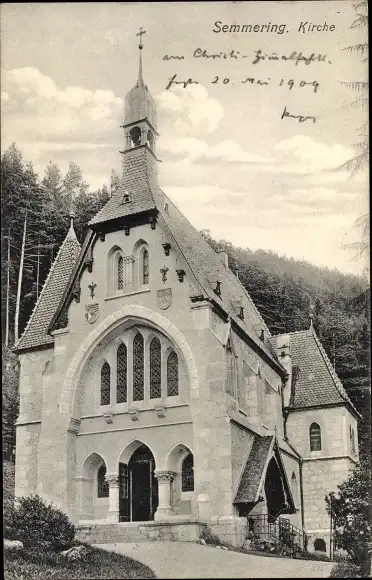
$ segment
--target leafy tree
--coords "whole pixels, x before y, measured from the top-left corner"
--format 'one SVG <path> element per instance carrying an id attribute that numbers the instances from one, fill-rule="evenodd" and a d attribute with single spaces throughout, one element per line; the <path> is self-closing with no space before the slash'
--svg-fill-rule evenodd
<path id="1" fill-rule="evenodd" d="M 354 468 L 345 482 L 338 486 L 338 493 L 331 492 L 325 499 L 327 511 L 333 517 L 335 546 L 346 550 L 354 563 L 360 566 L 364 575 L 368 574 L 370 564 L 371 542 L 371 475 L 370 462 L 365 460 Z"/>

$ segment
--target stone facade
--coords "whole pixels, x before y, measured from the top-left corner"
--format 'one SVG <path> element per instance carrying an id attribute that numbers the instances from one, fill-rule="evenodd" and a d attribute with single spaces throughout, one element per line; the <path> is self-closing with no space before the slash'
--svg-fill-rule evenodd
<path id="1" fill-rule="evenodd" d="M 321 368 L 331 394 L 342 401 L 337 404 L 309 405 L 302 409 L 291 407 L 294 386 L 291 351 L 292 335 L 283 335 L 270 344 L 270 333 L 250 298 L 228 267 L 223 251 L 218 257 L 157 187 L 155 143 L 147 144 L 149 120 L 141 119 L 138 147 L 133 140 L 132 121 L 125 129 L 126 138 L 124 186 L 92 220 L 90 233 L 75 266 L 70 262 L 62 288 L 53 277 L 53 271 L 61 272 L 68 246 L 77 251 L 73 230 L 54 265 L 24 335 L 17 346 L 20 360 L 20 414 L 17 425 L 16 496 L 38 493 L 65 511 L 79 527 L 81 538 L 102 542 L 143 538 L 194 541 L 206 525 L 223 540 L 242 546 L 247 533 L 247 515 L 281 516 L 316 537 L 327 538 L 329 524 L 325 514 L 324 495 L 335 489 L 357 459 L 357 442 L 351 443 L 351 431 L 356 432 L 356 418 L 326 365 Z M 322 445 L 318 451 L 310 451 L 309 428 L 315 421 L 321 431 Z M 247 471 L 253 449 L 258 449 L 261 440 L 266 453 Z M 154 371 L 151 346 L 155 338 L 160 359 Z M 142 81 L 134 91 L 152 104 Z M 118 358 L 119 347 L 125 347 L 125 372 Z M 277 513 L 273 501 L 277 490 L 283 502 Z M 173 356 L 173 379 L 170 374 L 169 357 Z M 35 320 L 42 340 L 36 341 Z M 315 337 L 311 347 L 320 350 Z M 51 289 L 58 293 L 59 304 Z"/>

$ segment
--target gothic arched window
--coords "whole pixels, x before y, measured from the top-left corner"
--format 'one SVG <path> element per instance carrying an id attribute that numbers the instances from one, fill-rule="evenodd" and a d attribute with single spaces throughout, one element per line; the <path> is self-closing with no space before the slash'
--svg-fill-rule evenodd
<path id="1" fill-rule="evenodd" d="M 147 249 L 145 248 L 142 253 L 142 284 L 148 284 L 149 282 L 149 254 Z"/>
<path id="2" fill-rule="evenodd" d="M 136 147 L 140 145 L 141 143 L 141 130 L 137 125 L 130 130 L 130 134 L 132 145 L 132 146 Z"/>
<path id="3" fill-rule="evenodd" d="M 321 430 L 320 426 L 316 423 L 315 422 L 311 424 L 310 429 L 310 451 L 320 451 L 321 449 Z"/>
<path id="4" fill-rule="evenodd" d="M 143 400 L 144 396 L 144 340 L 142 334 L 137 333 L 133 341 L 133 401 Z"/>
<path id="5" fill-rule="evenodd" d="M 124 282 L 124 262 L 122 254 L 118 254 L 117 257 L 117 271 L 116 282 L 117 282 L 116 286 L 117 290 L 123 290 Z"/>
<path id="6" fill-rule="evenodd" d="M 97 477 L 97 497 L 100 498 L 104 498 L 109 497 L 109 485 L 105 478 L 106 474 L 106 468 L 105 464 L 102 464 L 98 470 Z"/>
<path id="7" fill-rule="evenodd" d="M 178 365 L 178 357 L 176 352 L 172 351 L 169 355 L 167 359 L 167 396 L 175 396 L 179 394 L 179 388 Z"/>
<path id="8" fill-rule="evenodd" d="M 123 403 L 127 402 L 127 349 L 126 345 L 122 343 L 119 347 L 117 351 L 117 374 L 116 397 L 116 403 Z"/>
<path id="9" fill-rule="evenodd" d="M 110 392 L 111 372 L 110 365 L 106 362 L 102 365 L 101 372 L 101 404 L 102 406 L 110 404 Z"/>
<path id="10" fill-rule="evenodd" d="M 191 453 L 187 455 L 182 464 L 182 492 L 194 491 L 194 465 L 193 456 Z"/>
<path id="11" fill-rule="evenodd" d="M 155 337 L 152 340 L 150 344 L 150 398 L 157 398 L 161 397 L 161 345 L 159 339 Z"/>

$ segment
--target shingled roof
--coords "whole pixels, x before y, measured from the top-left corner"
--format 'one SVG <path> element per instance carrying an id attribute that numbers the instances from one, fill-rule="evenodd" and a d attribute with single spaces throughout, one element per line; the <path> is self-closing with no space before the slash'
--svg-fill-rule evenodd
<path id="1" fill-rule="evenodd" d="M 261 351 L 265 353 L 278 367 L 282 368 L 269 346 L 259 338 L 257 328 L 259 327 L 266 330 L 267 336 L 271 336 L 269 330 L 251 298 L 239 280 L 229 268 L 224 265 L 218 255 L 209 244 L 197 231 L 162 190 L 157 187 L 154 197 L 159 212 L 169 230 L 176 242 L 187 264 L 203 290 L 206 297 L 214 301 L 222 307 L 242 330 L 248 335 Z M 221 296 L 217 296 L 208 280 L 219 271 L 221 279 Z M 244 321 L 240 318 L 234 306 L 234 302 L 240 302 L 244 310 Z"/>
<path id="2" fill-rule="evenodd" d="M 14 349 L 17 352 L 30 349 L 44 347 L 53 344 L 54 338 L 47 333 L 48 326 L 58 306 L 80 252 L 80 245 L 77 239 L 72 225 L 56 256 L 39 297 L 25 329 Z"/>
<path id="3" fill-rule="evenodd" d="M 347 403 L 351 404 L 347 394 L 330 361 L 314 329 L 312 328 L 308 330 L 290 333 L 290 352 L 292 359 L 292 366 L 298 367 L 299 371 L 297 376 L 292 386 L 291 400 L 289 406 L 293 408 L 304 408 L 328 404 Z M 278 336 L 269 338 L 272 345 L 275 346 Z"/>
<path id="4" fill-rule="evenodd" d="M 103 207 L 89 223 L 90 226 L 95 226 L 113 220 L 137 214 L 148 210 L 155 209 L 155 203 L 152 192 L 156 187 L 156 159 L 148 146 L 141 146 L 135 149 L 125 152 L 124 157 L 123 178 L 122 183 L 118 191 Z M 124 197 L 130 195 L 130 202 L 126 203 Z"/>
<path id="5" fill-rule="evenodd" d="M 260 494 L 265 469 L 268 459 L 269 453 L 271 452 L 274 439 L 274 435 L 270 436 L 256 436 L 253 443 L 246 465 L 242 474 L 240 482 L 234 503 L 252 503 L 257 502 Z"/>
<path id="6" fill-rule="evenodd" d="M 157 179 L 157 165 L 158 161 L 148 146 L 141 146 L 124 153 L 123 183 L 118 193 L 115 194 L 90 222 L 92 228 L 97 229 L 119 219 L 123 220 L 152 209 L 158 212 L 169 233 L 180 252 L 202 295 L 218 304 L 250 338 L 261 352 L 284 374 L 285 371 L 269 346 L 258 337 L 258 329 L 265 329 L 267 338 L 270 332 L 248 293 L 230 269 L 223 264 L 219 256 L 208 243 L 196 230 L 160 188 Z M 218 274 L 221 278 L 221 297 L 215 293 L 209 281 L 211 276 Z M 233 302 L 240 302 L 244 310 L 244 321 L 240 318 Z M 129 203 L 122 202 L 124 193 L 128 194 L 132 197 Z M 70 285 L 74 284 L 72 279 Z"/>

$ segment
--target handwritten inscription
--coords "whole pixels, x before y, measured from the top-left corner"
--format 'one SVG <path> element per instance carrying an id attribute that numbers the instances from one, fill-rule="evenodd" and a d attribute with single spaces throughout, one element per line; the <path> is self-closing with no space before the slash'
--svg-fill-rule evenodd
<path id="1" fill-rule="evenodd" d="M 191 55 L 196 59 L 217 60 L 221 59 L 228 60 L 250 59 L 250 64 L 255 66 L 255 73 L 259 70 L 256 66 L 263 62 L 273 62 L 273 77 L 275 77 L 274 71 L 281 71 L 282 67 L 275 63 L 292 63 L 301 70 L 301 65 L 317 67 L 317 66 L 332 65 L 326 54 L 312 52 L 305 54 L 301 51 L 294 51 L 284 54 L 274 52 L 266 53 L 259 49 L 255 50 L 250 55 L 242 54 L 238 49 L 233 49 L 227 52 L 211 52 L 203 48 L 196 48 Z M 248 74 L 252 71 L 247 71 L 246 76 L 214 76 L 209 79 L 201 79 L 202 84 L 210 84 L 230 87 L 243 85 L 248 86 L 272 87 L 282 91 L 292 91 L 299 90 L 304 93 L 309 91 L 315 94 L 320 90 L 320 82 L 316 80 L 303 80 L 302 72 L 300 78 L 274 78 L 259 74 Z M 167 80 L 166 91 L 176 86 L 186 89 L 191 85 L 200 85 L 199 81 L 191 77 L 180 79 L 176 72 Z M 316 123 L 316 117 L 311 115 L 295 114 L 289 111 L 285 105 L 283 113 L 279 113 L 281 119 L 294 119 L 300 123 L 309 122 Z M 185 60 L 185 55 L 164 54 L 163 61 L 178 61 Z M 305 28 L 305 32 L 312 32 L 318 29 L 311 23 L 301 23 L 301 29 Z"/>
<path id="2" fill-rule="evenodd" d="M 313 53 L 305 55 L 300 51 L 293 51 L 289 54 L 279 54 L 275 52 L 269 54 L 264 52 L 260 49 L 254 51 L 254 56 L 243 54 L 238 50 L 233 49 L 228 52 L 210 52 L 206 49 L 198 48 L 194 50 L 192 57 L 197 59 L 218 60 L 220 59 L 227 60 L 252 59 L 252 64 L 257 64 L 262 61 L 270 61 L 293 62 L 296 66 L 301 63 L 308 65 L 315 63 L 321 63 L 332 64 L 330 60 L 327 59 L 327 54 Z M 179 60 L 185 60 L 185 55 L 170 55 L 166 54 L 162 57 L 164 61 Z"/>
<path id="3" fill-rule="evenodd" d="M 316 122 L 316 118 L 313 116 L 294 115 L 288 112 L 286 106 L 285 106 L 284 110 L 281 116 L 281 119 L 287 118 L 291 118 L 296 119 L 301 123 L 306 121 L 308 120 L 312 120 L 314 124 Z"/>
<path id="4" fill-rule="evenodd" d="M 288 88 L 288 90 L 292 90 L 294 88 L 302 88 L 307 87 L 311 88 L 314 93 L 317 93 L 320 84 L 317 80 L 311 81 L 303 81 L 305 80 L 297 81 L 292 79 L 286 80 L 282 78 L 277 84 L 270 77 L 266 79 L 262 79 L 254 77 L 246 77 L 237 81 L 244 84 L 267 86 L 276 84 L 276 86 Z M 190 78 L 185 81 L 176 80 L 178 74 L 175 74 L 170 78 L 165 90 L 169 90 L 174 85 L 179 85 L 185 89 L 192 84 L 199 84 L 199 82 Z M 228 77 L 222 78 L 215 76 L 211 81 L 211 84 L 234 85 L 234 81 Z"/>

